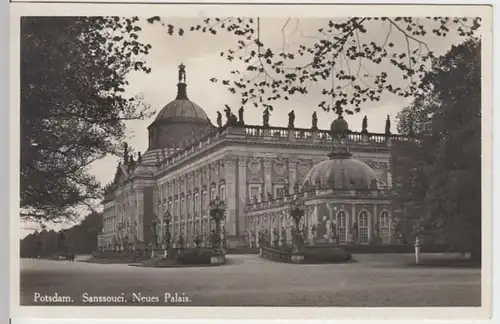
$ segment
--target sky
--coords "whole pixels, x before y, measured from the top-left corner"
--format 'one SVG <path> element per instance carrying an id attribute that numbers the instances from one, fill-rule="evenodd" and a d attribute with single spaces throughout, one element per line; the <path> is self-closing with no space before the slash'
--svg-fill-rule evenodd
<path id="1" fill-rule="evenodd" d="M 231 76 L 229 71 L 242 66 L 239 62 L 228 62 L 219 54 L 230 48 L 236 48 L 237 38 L 226 32 L 221 32 L 214 36 L 195 32 L 189 32 L 189 26 L 198 24 L 200 19 L 162 18 L 162 21 L 188 30 L 183 36 L 171 36 L 167 34 L 167 28 L 159 24 L 153 25 L 143 22 L 139 41 L 153 45 L 150 54 L 144 59 L 152 70 L 151 74 L 131 73 L 128 78 L 130 83 L 126 93 L 131 95 L 142 94 L 145 103 L 157 112 L 176 97 L 178 68 L 182 62 L 186 67 L 188 98 L 204 109 L 210 119 L 215 125 L 217 111 L 223 111 L 226 104 L 239 108 L 239 98 L 229 93 L 223 85 L 210 82 L 210 78 L 224 79 Z M 292 50 L 300 44 L 310 45 L 317 41 L 318 28 L 325 27 L 328 21 L 324 19 L 276 18 L 262 18 L 261 23 L 261 37 L 266 46 L 279 50 L 286 46 L 288 50 Z M 277 102 L 270 118 L 270 124 L 274 126 L 287 126 L 288 114 L 293 109 L 296 115 L 295 127 L 311 128 L 311 115 L 315 110 L 318 115 L 318 127 L 328 129 L 335 116 L 332 112 L 321 111 L 316 105 L 324 99 L 319 96 L 319 90 L 332 82 L 328 81 L 312 88 L 310 95 L 294 96 L 291 101 Z M 363 117 L 368 116 L 368 130 L 372 132 L 384 132 L 385 122 L 387 115 L 391 117 L 393 133 L 396 129 L 396 115 L 400 110 L 411 102 L 411 98 L 402 98 L 389 94 L 383 96 L 381 101 L 372 103 L 366 107 L 359 113 L 345 117 L 352 130 L 360 130 Z M 147 149 L 148 141 L 147 126 L 154 120 L 154 116 L 145 120 L 127 122 L 129 144 L 134 150 L 143 152 Z M 108 156 L 94 163 L 89 170 L 101 183 L 106 184 L 112 181 L 118 160 L 118 157 Z M 454 44 L 461 43 L 463 39 L 450 34 L 447 38 L 429 36 L 422 38 L 437 55 L 444 54 Z M 379 21 L 371 23 L 368 34 L 363 35 L 365 42 L 375 41 L 383 42 L 388 33 L 388 26 Z M 248 107 L 245 111 L 245 123 L 258 125 L 262 124 L 262 108 Z M 405 50 L 406 42 L 400 33 L 392 31 L 389 37 L 397 49 Z M 389 71 L 391 67 L 387 63 L 373 67 L 374 72 Z M 30 232 L 31 224 L 22 224 L 21 237 Z M 399 75 L 392 76 L 388 73 L 393 82 L 398 82 Z M 51 226 L 57 230 L 70 224 Z"/>

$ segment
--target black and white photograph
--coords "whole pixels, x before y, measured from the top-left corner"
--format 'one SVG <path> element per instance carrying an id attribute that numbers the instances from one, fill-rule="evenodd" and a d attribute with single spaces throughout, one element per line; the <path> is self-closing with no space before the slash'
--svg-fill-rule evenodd
<path id="1" fill-rule="evenodd" d="M 362 308 L 442 308 L 443 314 L 454 315 L 447 308 L 483 309 L 491 304 L 491 274 L 491 218 L 490 166 L 491 116 L 491 75 L 485 66 L 491 66 L 491 13 L 488 7 L 362 6 L 331 5 L 315 6 L 230 6 L 220 9 L 187 4 L 180 6 L 194 14 L 175 13 L 178 7 L 155 4 L 142 11 L 101 9 L 51 12 L 56 4 L 37 5 L 24 14 L 21 6 L 11 18 L 18 34 L 14 43 L 17 98 L 19 149 L 19 203 L 11 216 L 19 226 L 14 253 L 19 268 L 16 307 L 54 309 L 77 306 L 82 310 L 111 306 L 125 309 L 181 307 L 187 314 L 201 306 L 283 307 L 323 309 Z"/>

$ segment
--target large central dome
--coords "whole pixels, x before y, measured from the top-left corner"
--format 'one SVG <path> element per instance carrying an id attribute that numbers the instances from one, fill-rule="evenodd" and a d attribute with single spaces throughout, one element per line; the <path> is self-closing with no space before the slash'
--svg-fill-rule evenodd
<path id="1" fill-rule="evenodd" d="M 161 109 L 154 121 L 148 128 L 149 132 L 149 150 L 168 148 L 174 149 L 185 146 L 191 141 L 201 136 L 214 128 L 207 115 L 201 107 L 188 99 L 186 88 L 187 88 L 185 67 L 182 63 L 179 67 L 179 78 L 177 86 L 177 94 L 176 98 Z"/>
<path id="2" fill-rule="evenodd" d="M 178 89 L 178 93 L 176 99 L 172 101 L 162 108 L 154 121 L 176 120 L 189 120 L 196 119 L 207 123 L 208 116 L 200 106 L 193 102 L 188 99 L 186 89 L 187 85 L 183 83 L 180 83 L 177 85 Z"/>

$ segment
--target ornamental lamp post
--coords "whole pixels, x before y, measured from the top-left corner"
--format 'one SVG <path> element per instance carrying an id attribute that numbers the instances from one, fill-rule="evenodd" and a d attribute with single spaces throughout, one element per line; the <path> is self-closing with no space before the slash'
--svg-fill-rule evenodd
<path id="1" fill-rule="evenodd" d="M 293 235 L 293 236 L 295 243 L 295 249 L 298 249 L 299 245 L 301 245 L 300 238 L 300 230 L 299 225 L 301 220 L 304 215 L 305 211 L 305 206 L 302 200 L 295 200 L 291 202 L 290 207 L 290 215 L 292 218 L 295 224 L 295 231 L 294 229 L 295 235 Z"/>
<path id="2" fill-rule="evenodd" d="M 120 248 L 119 246 L 120 251 L 123 251 L 124 247 L 123 246 L 123 232 L 124 224 L 123 222 L 119 222 L 118 225 L 118 229 L 120 240 Z"/>
<path id="3" fill-rule="evenodd" d="M 164 229 L 164 239 L 166 244 L 165 255 L 165 259 L 168 255 L 168 251 L 170 248 L 171 233 L 170 232 L 170 225 L 172 218 L 172 217 L 169 211 L 167 210 L 163 216 L 163 220 L 165 228 Z"/>
<path id="4" fill-rule="evenodd" d="M 225 212 L 226 206 L 225 202 L 218 197 L 217 197 L 209 203 L 209 209 L 211 218 L 215 221 L 216 241 L 216 246 L 220 248 L 220 223 L 223 217 Z"/>
<path id="5" fill-rule="evenodd" d="M 151 222 L 151 235 L 152 233 L 151 240 L 151 258 L 154 258 L 155 254 L 155 251 L 157 248 L 158 243 L 157 232 L 156 233 L 158 223 L 157 218 L 157 216 L 153 214 L 153 216 Z"/>
<path id="6" fill-rule="evenodd" d="M 290 214 L 295 223 L 296 230 L 298 231 L 299 229 L 299 225 L 301 220 L 304 215 L 305 211 L 305 206 L 303 202 L 301 201 L 295 200 L 291 202 L 290 207 Z"/>

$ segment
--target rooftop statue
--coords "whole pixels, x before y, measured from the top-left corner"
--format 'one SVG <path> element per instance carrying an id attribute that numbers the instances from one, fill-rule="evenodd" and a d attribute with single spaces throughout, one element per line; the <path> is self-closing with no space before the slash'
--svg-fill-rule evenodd
<path id="1" fill-rule="evenodd" d="M 236 126 L 238 123 L 238 119 L 232 112 L 230 118 L 230 123 L 228 123 L 232 126 Z"/>
<path id="2" fill-rule="evenodd" d="M 224 111 L 225 111 L 226 119 L 226 125 L 229 125 L 231 121 L 231 113 L 232 115 L 230 107 L 226 105 L 226 107 Z"/>
<path id="3" fill-rule="evenodd" d="M 388 114 L 387 116 L 385 128 L 385 133 L 387 134 L 391 134 L 390 130 L 391 126 L 390 117 Z"/>
<path id="4" fill-rule="evenodd" d="M 239 119 L 238 124 L 243 125 L 244 125 L 244 108 L 242 105 L 238 111 L 238 117 Z"/>
<path id="5" fill-rule="evenodd" d="M 264 110 L 263 117 L 263 126 L 265 127 L 269 127 L 269 121 L 270 113 L 269 108 L 267 108 Z"/>
<path id="6" fill-rule="evenodd" d="M 316 111 L 314 111 L 314 113 L 312 115 L 312 130 L 316 130 L 318 129 L 317 124 L 318 120 Z"/>
<path id="7" fill-rule="evenodd" d="M 294 124 L 295 116 L 293 109 L 288 115 L 289 119 L 288 120 L 288 128 L 294 128 Z"/>
<path id="8" fill-rule="evenodd" d="M 367 120 L 367 116 L 364 116 L 362 123 L 362 132 L 367 132 L 368 121 Z"/>
<path id="9" fill-rule="evenodd" d="M 220 129 L 222 126 L 222 115 L 219 110 L 218 112 L 217 110 L 217 125 Z"/>

